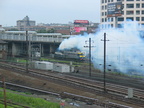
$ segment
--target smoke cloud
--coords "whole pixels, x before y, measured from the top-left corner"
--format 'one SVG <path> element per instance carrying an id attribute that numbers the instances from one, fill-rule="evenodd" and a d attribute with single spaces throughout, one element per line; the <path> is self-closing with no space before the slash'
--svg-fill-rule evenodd
<path id="1" fill-rule="evenodd" d="M 88 57 L 89 51 L 89 47 L 83 47 L 85 46 L 89 46 L 89 38 L 91 38 L 91 47 L 92 45 L 91 52 L 91 60 L 94 65 L 95 68 L 100 70 L 103 71 L 104 49 L 104 33 L 106 33 L 106 69 L 109 70 L 117 72 L 121 72 L 131 74 L 144 74 L 144 40 L 143 35 L 144 37 L 144 33 L 141 29 L 144 28 L 136 22 L 134 21 L 127 21 L 123 23 L 122 28 L 114 28 L 110 27 L 106 29 L 102 30 L 100 30 L 96 33 L 94 34 L 90 34 L 71 36 L 70 38 L 66 39 L 60 44 L 59 49 L 60 50 L 65 50 L 73 48 L 76 48 L 83 52 L 85 52 Z"/>

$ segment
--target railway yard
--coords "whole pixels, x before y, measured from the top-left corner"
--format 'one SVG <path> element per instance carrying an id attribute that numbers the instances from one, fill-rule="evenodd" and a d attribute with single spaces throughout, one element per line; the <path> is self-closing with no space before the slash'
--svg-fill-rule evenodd
<path id="1" fill-rule="evenodd" d="M 0 78 L 1 80 L 4 76 L 5 77 L 6 83 L 6 88 L 18 91 L 25 92 L 30 92 L 35 95 L 40 96 L 46 99 L 55 101 L 59 102 L 59 98 L 67 101 L 64 102 L 68 105 L 68 103 L 77 103 L 80 105 L 78 106 L 72 106 L 71 104 L 70 108 L 78 108 L 76 107 L 85 108 L 144 108 L 144 80 L 139 78 L 135 78 L 126 76 L 119 75 L 117 76 L 114 74 L 108 73 L 110 74 L 106 74 L 106 91 L 104 91 L 103 82 L 103 73 L 100 72 L 92 68 L 92 75 L 90 78 L 88 72 L 90 67 L 86 66 L 80 66 L 79 68 L 79 72 L 77 73 L 63 73 L 51 71 L 42 70 L 29 68 L 27 72 L 24 64 L 13 63 L 3 62 L 1 60 L 0 65 Z M 132 98 L 128 97 L 128 88 L 132 88 L 134 93 Z M 2 81 L 1 83 L 1 88 L 2 86 Z"/>

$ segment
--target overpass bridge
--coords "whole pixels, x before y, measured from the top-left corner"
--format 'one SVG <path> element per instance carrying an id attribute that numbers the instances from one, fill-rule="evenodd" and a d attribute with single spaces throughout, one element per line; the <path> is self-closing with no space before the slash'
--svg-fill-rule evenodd
<path id="1" fill-rule="evenodd" d="M 63 35 L 60 33 L 38 33 L 34 31 L 28 31 L 26 34 L 26 31 L 1 31 L 0 34 L 0 39 L 6 41 L 8 44 L 7 52 L 9 56 L 14 56 L 12 57 L 19 56 L 23 56 L 27 54 L 27 47 L 28 45 L 28 50 L 29 56 L 36 56 L 36 53 L 38 53 L 42 56 L 48 56 L 50 54 L 54 53 L 57 49 L 61 42 L 65 39 L 69 38 L 72 35 Z"/>

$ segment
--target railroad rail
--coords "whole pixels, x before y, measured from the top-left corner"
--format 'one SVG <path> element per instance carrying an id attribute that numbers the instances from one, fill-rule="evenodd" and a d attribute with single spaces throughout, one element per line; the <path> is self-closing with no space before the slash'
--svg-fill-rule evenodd
<path id="1" fill-rule="evenodd" d="M 101 102 L 101 101 L 97 99 L 84 96 L 82 96 L 66 92 L 59 93 L 59 94 L 57 93 L 46 91 L 38 89 L 37 89 L 30 87 L 20 85 L 12 83 L 6 82 L 5 83 L 9 89 L 10 89 L 14 90 L 19 89 L 17 90 L 22 89 L 21 92 L 25 91 L 26 90 L 27 90 L 32 93 L 35 94 L 39 93 L 40 94 L 46 94 L 56 96 L 62 98 L 70 98 L 76 100 L 82 101 L 88 104 L 96 104 L 98 106 L 102 106 L 108 108 L 132 108 L 132 107 L 124 105 L 119 104 L 112 102 L 104 101 L 106 102 Z M 22 107 L 23 108 L 31 108 L 29 107 L 15 103 L 8 101 L 7 100 L 8 105 L 12 106 L 17 105 Z M 0 100 L 0 103 L 4 102 L 2 101 L 4 100 Z M 2 84 L 2 81 L 0 81 L 0 84 Z M 13 88 L 16 87 L 16 89 Z"/>
<path id="2" fill-rule="evenodd" d="M 100 85 L 102 84 L 98 85 L 97 86 L 97 82 L 92 81 L 85 79 L 86 80 L 78 78 L 76 81 L 76 77 L 72 78 L 66 78 L 68 77 L 64 75 L 60 76 L 53 73 L 45 73 L 45 70 L 43 74 L 41 69 L 41 71 L 29 69 L 29 73 L 28 74 L 34 75 L 38 77 L 38 76 L 46 79 L 52 80 L 58 82 L 60 82 L 69 86 L 73 86 L 79 88 L 83 88 L 83 90 L 88 91 L 95 94 L 100 94 L 98 95 L 104 96 L 104 95 L 109 98 L 125 102 L 131 104 L 139 105 L 140 106 L 144 107 L 144 100 L 143 102 L 144 97 L 143 90 L 134 89 L 134 91 L 138 91 L 134 94 L 134 98 L 130 99 L 129 98 L 125 98 L 126 95 L 127 97 L 127 92 L 126 94 L 127 89 L 128 88 L 116 85 L 109 84 L 107 87 L 107 93 L 104 93 L 103 91 L 103 87 Z M 5 63 L 0 63 L 1 64 L 0 66 L 1 68 L 12 69 L 18 71 L 25 72 L 25 68 L 17 66 L 18 65 L 14 65 Z"/>

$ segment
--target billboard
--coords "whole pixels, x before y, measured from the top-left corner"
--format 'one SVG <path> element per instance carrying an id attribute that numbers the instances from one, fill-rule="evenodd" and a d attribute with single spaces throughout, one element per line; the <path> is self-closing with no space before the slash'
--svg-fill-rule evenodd
<path id="1" fill-rule="evenodd" d="M 121 16 L 122 14 L 122 2 L 117 2 L 113 3 L 109 3 L 107 6 L 107 17 L 112 17 Z"/>
<path id="2" fill-rule="evenodd" d="M 82 31 L 87 31 L 87 27 L 72 27 L 71 30 L 71 32 L 77 32 L 78 33 Z"/>
<path id="3" fill-rule="evenodd" d="M 89 23 L 89 21 L 87 20 L 74 20 L 74 24 L 84 24 L 88 25 Z"/>

